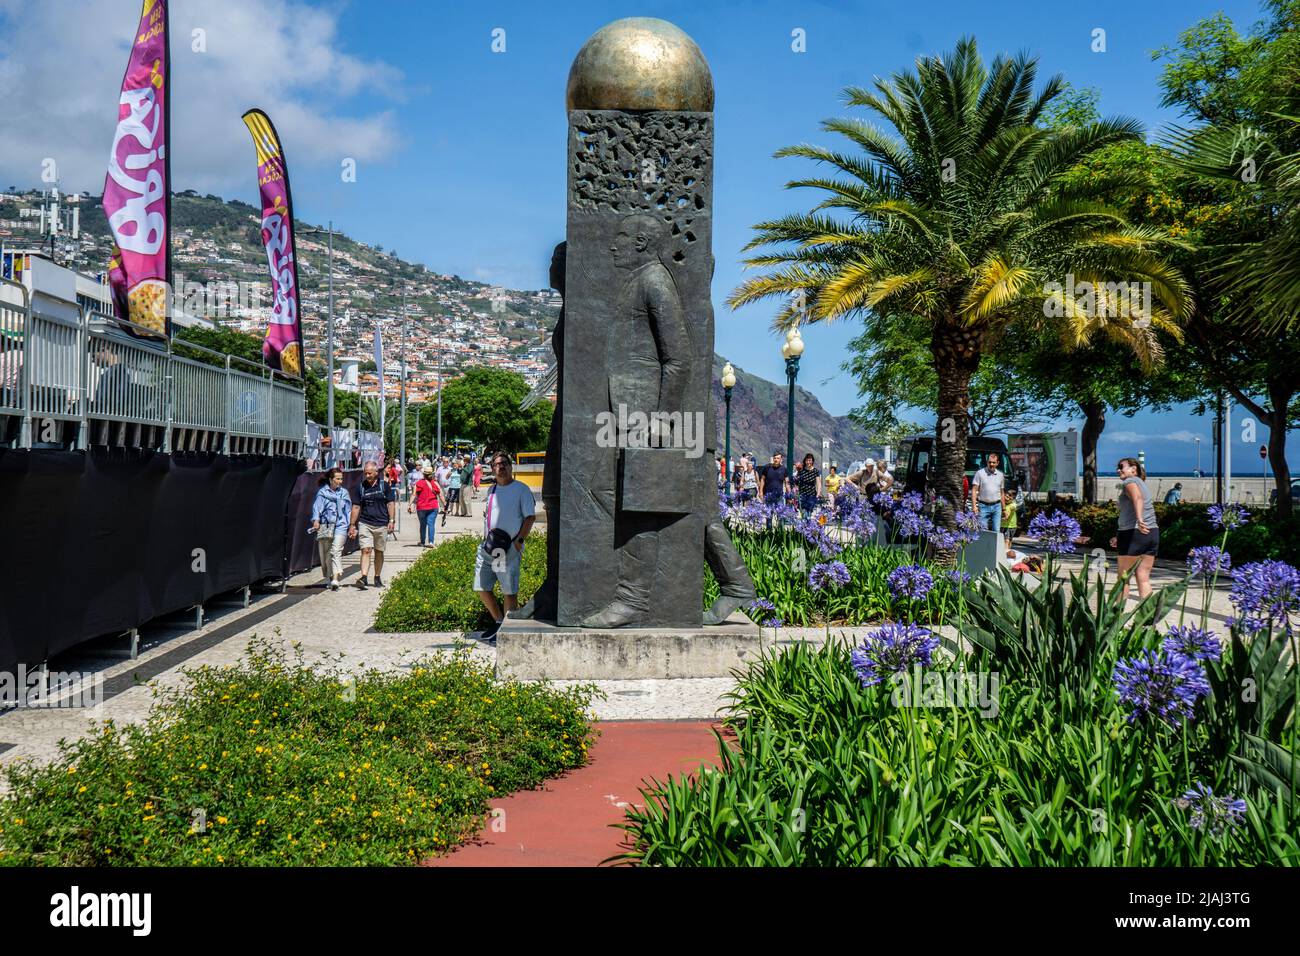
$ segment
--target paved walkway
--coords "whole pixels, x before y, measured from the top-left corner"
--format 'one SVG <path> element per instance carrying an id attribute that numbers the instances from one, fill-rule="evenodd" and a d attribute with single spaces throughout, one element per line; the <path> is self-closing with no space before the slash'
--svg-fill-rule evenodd
<path id="1" fill-rule="evenodd" d="M 651 780 L 697 773 L 702 766 L 718 766 L 718 748 L 711 721 L 635 721 L 596 723 L 595 728 L 600 735 L 591 748 L 589 764 L 544 784 L 540 790 L 524 791 L 492 801 L 491 816 L 476 840 L 443 857 L 428 860 L 424 865 L 451 867 L 597 866 L 626 850 L 626 832 L 615 825 L 623 822 L 626 806 L 643 807 L 642 786 L 648 787 Z"/>

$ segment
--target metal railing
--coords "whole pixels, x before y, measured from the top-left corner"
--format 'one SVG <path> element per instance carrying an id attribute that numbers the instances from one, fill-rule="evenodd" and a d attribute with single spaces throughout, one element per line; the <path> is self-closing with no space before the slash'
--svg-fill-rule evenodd
<path id="1" fill-rule="evenodd" d="M 0 287 L 19 291 L 22 305 L 0 300 L 0 420 L 0 443 L 27 448 L 45 443 L 53 423 L 78 422 L 76 432 L 54 427 L 62 444 L 83 447 L 93 442 L 92 422 L 158 427 L 163 435 L 163 450 L 171 451 L 173 435 L 183 429 L 216 435 L 229 451 L 229 437 L 241 438 L 241 448 L 258 448 L 262 439 L 268 452 L 300 454 L 306 438 L 305 396 L 302 388 L 277 371 L 185 341 L 134 340 L 115 331 L 122 323 L 111 319 L 103 328 L 91 327 L 89 311 L 81 309 L 77 320 L 34 314 L 29 293 L 24 285 L 0 278 Z M 248 366 L 251 371 L 235 370 L 232 362 Z"/>

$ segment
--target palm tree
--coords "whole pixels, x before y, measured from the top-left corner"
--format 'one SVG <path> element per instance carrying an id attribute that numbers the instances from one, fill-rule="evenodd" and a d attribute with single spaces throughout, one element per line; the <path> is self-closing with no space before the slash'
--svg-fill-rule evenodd
<path id="1" fill-rule="evenodd" d="M 1272 131 L 1248 124 L 1201 127 L 1193 131 L 1175 130 L 1169 138 L 1173 167 L 1210 181 L 1234 187 L 1245 208 L 1252 210 L 1251 228 L 1231 241 L 1207 248 L 1214 259 L 1207 278 L 1225 298 L 1228 319 L 1250 324 L 1270 333 L 1300 329 L 1300 152 L 1286 152 L 1285 144 L 1300 141 L 1300 118 L 1273 113 L 1276 122 Z"/>
<path id="2" fill-rule="evenodd" d="M 1054 77 L 1035 95 L 1036 60 L 999 57 L 986 69 L 973 39 L 963 39 L 949 56 L 918 58 L 914 70 L 876 81 L 873 91 L 853 87 L 844 92 L 849 105 L 865 107 L 886 120 L 894 133 L 856 119 L 828 119 L 822 128 L 846 137 L 862 153 L 847 153 L 810 145 L 787 147 L 775 155 L 804 157 L 834 168 L 842 177 L 796 179 L 788 188 L 811 188 L 827 194 L 810 212 L 759 223 L 745 265 L 770 270 L 741 284 L 728 299 L 733 308 L 772 296 L 790 297 L 772 323 L 776 329 L 859 314 L 869 335 L 883 323 L 919 316 L 929 329 L 929 348 L 938 381 L 934 482 L 940 501 L 937 519 L 951 527 L 965 467 L 970 380 L 984 353 L 1013 322 L 1040 325 L 1054 315 L 1065 346 L 1086 344 L 1098 331 L 1127 342 L 1149 361 L 1159 356 L 1155 330 L 1177 331 L 1177 322 L 1191 309 L 1187 283 L 1160 253 L 1168 238 L 1157 230 L 1132 227 L 1099 199 L 1121 185 L 1112 175 L 1067 184 L 1064 174 L 1092 151 L 1141 134 L 1137 122 L 1120 118 L 1050 130 L 1039 123 L 1045 108 L 1065 87 Z M 1119 281 L 1150 283 L 1151 307 L 1143 313 L 1123 315 Z M 1067 283 L 1093 283 L 1093 296 L 1075 297 Z"/>

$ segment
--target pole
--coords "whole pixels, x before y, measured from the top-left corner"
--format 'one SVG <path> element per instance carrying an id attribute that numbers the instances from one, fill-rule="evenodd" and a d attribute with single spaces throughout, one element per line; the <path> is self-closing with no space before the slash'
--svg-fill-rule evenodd
<path id="1" fill-rule="evenodd" d="M 787 449 L 786 458 L 787 474 L 792 474 L 794 459 L 794 418 L 795 384 L 799 367 L 799 356 L 793 356 L 786 359 L 786 366 L 788 381 Z"/>
<path id="2" fill-rule="evenodd" d="M 1221 505 L 1225 503 L 1223 480 L 1223 423 L 1222 416 L 1224 397 L 1220 391 L 1215 407 L 1215 413 L 1213 430 L 1214 464 L 1215 477 L 1214 492 L 1215 503 Z"/>
<path id="3" fill-rule="evenodd" d="M 435 451 L 435 456 L 441 456 L 443 446 L 442 429 L 442 400 L 443 378 L 443 348 L 442 339 L 439 340 L 438 396 L 437 403 L 437 445 Z"/>
<path id="4" fill-rule="evenodd" d="M 1232 499 L 1232 458 L 1231 447 L 1232 443 L 1231 432 L 1232 427 L 1231 420 L 1232 401 L 1225 393 L 1223 401 L 1223 433 L 1222 442 L 1224 458 L 1224 484 L 1225 502 L 1230 503 Z"/>
<path id="5" fill-rule="evenodd" d="M 328 246 L 328 306 L 327 329 L 327 424 L 332 441 L 335 420 L 334 371 L 334 311 L 333 288 L 333 233 L 331 220 L 328 226 L 329 231 Z"/>
<path id="6" fill-rule="evenodd" d="M 724 387 L 725 415 L 724 473 L 725 477 L 725 493 L 730 495 L 732 488 L 733 471 L 732 466 L 730 432 L 731 434 L 731 413 L 732 387 Z"/>
<path id="7" fill-rule="evenodd" d="M 406 464 L 406 422 L 407 400 L 407 368 L 406 345 L 407 340 L 406 285 L 403 279 L 402 288 L 402 345 L 400 407 L 401 418 L 399 452 L 399 465 L 402 471 L 402 481 L 403 491 L 409 493 Z"/>

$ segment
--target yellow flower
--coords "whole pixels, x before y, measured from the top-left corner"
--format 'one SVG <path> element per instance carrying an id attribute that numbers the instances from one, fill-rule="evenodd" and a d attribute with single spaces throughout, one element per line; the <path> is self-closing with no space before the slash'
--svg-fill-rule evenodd
<path id="1" fill-rule="evenodd" d="M 84 785 L 79 787 L 77 792 L 80 794 L 86 792 L 88 788 Z"/>
<path id="2" fill-rule="evenodd" d="M 201 770 L 206 770 L 208 769 L 208 765 L 206 763 L 202 763 L 199 768 Z"/>
<path id="3" fill-rule="evenodd" d="M 228 819 L 223 816 L 217 816 L 217 823 L 222 824 L 228 824 Z"/>

